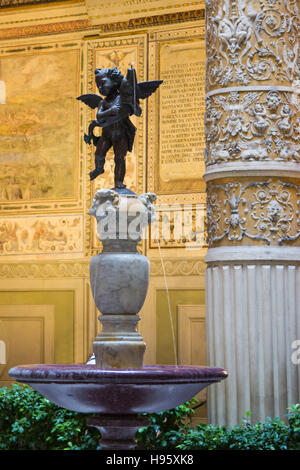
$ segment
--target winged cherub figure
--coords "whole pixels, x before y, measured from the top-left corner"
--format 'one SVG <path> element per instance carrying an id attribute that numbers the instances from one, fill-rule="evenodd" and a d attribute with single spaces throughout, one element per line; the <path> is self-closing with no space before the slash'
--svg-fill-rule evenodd
<path id="1" fill-rule="evenodd" d="M 103 98 L 96 94 L 88 94 L 82 95 L 77 98 L 93 109 L 97 108 L 96 120 L 93 120 L 89 126 L 88 133 L 84 135 L 84 139 L 87 144 L 93 143 L 96 147 L 95 158 L 95 169 L 90 172 L 90 179 L 93 180 L 104 172 L 104 165 L 107 152 L 112 146 L 114 151 L 115 169 L 114 176 L 115 184 L 115 188 L 125 188 L 124 180 L 126 169 L 125 159 L 127 152 L 132 150 L 136 129 L 128 117 L 132 115 L 140 116 L 142 111 L 138 100 L 148 98 L 159 86 L 163 82 L 160 80 L 137 83 L 135 68 L 131 67 L 127 72 L 126 78 L 122 75 L 121 71 L 115 67 L 113 68 L 95 69 L 95 76 L 96 84 Z M 95 127 L 102 127 L 102 135 L 98 137 L 94 135 L 93 131 Z"/>

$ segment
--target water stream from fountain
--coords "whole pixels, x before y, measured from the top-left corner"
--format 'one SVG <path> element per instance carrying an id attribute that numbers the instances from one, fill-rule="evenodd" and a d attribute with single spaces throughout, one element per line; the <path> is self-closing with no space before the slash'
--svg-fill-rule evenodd
<path id="1" fill-rule="evenodd" d="M 167 297 L 169 316 L 171 328 L 172 340 L 175 363 L 175 366 L 178 367 L 178 358 L 176 344 L 175 331 L 171 305 L 169 288 L 168 285 L 166 272 L 164 259 L 161 248 L 160 241 L 156 233 L 155 239 L 157 243 L 159 252 L 160 259 L 162 267 L 165 286 L 166 293 Z M 95 313 L 92 317 L 92 339 L 91 343 L 93 344 L 94 340 L 94 335 L 98 333 L 95 332 Z M 96 288 L 96 283 L 94 283 L 93 290 L 93 296 L 95 300 Z M 99 266 L 97 263 L 96 270 L 96 280 L 98 277 L 98 272 Z M 88 361 L 88 362 L 92 359 L 93 355 L 93 351 L 91 356 Z"/>
<path id="2" fill-rule="evenodd" d="M 168 303 L 169 316 L 170 320 L 172 335 L 173 349 L 174 351 L 175 365 L 178 366 L 178 360 L 176 344 L 175 337 L 174 323 L 173 320 L 171 306 L 169 289 L 168 286 L 166 273 L 164 260 L 162 254 L 160 242 L 159 238 L 156 235 L 156 240 L 158 245 L 159 253 L 162 267 L 165 285 Z"/>

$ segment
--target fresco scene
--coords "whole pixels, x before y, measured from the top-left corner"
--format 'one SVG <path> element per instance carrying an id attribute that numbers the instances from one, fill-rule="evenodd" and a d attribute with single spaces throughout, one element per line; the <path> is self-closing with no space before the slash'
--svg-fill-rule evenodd
<path id="1" fill-rule="evenodd" d="M 65 51 L 8 56 L 2 58 L 0 64 L 0 77 L 5 86 L 5 95 L 0 106 L 0 162 L 1 166 L 0 183 L 0 201 L 5 202 L 21 200 L 52 200 L 73 199 L 75 195 L 77 168 L 73 163 L 79 161 L 76 157 L 77 148 L 78 104 L 76 99 L 78 88 L 76 79 L 78 67 L 78 51 L 74 50 Z"/>

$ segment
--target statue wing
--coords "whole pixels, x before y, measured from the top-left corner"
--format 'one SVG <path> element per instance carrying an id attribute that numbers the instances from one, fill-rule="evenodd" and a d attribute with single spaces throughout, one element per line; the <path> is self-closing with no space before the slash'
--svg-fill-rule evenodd
<path id="1" fill-rule="evenodd" d="M 145 82 L 141 82 L 137 83 L 136 72 L 133 66 L 127 70 L 127 74 L 125 79 L 123 79 L 120 89 L 120 93 L 122 98 L 123 103 L 129 104 L 132 110 L 132 113 L 139 117 L 143 111 L 139 105 L 139 99 L 144 99 L 148 97 L 159 87 L 163 80 L 158 80 Z"/>
<path id="2" fill-rule="evenodd" d="M 100 103 L 101 103 L 102 99 L 99 95 L 95 94 L 85 94 L 78 97 L 77 96 L 77 100 L 80 100 L 91 108 L 93 109 L 98 108 Z"/>
<path id="3" fill-rule="evenodd" d="M 142 82 L 137 83 L 137 99 L 143 99 L 147 98 L 153 94 L 156 91 L 163 81 L 164 80 L 156 80 L 152 81 Z"/>

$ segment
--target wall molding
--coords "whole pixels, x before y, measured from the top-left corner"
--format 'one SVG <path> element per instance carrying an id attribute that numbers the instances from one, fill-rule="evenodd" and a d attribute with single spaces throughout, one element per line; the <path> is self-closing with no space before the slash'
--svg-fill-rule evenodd
<path id="1" fill-rule="evenodd" d="M 167 276 L 193 276 L 202 275 L 205 271 L 206 266 L 204 258 L 198 259 L 189 259 L 191 260 L 185 258 L 181 259 L 164 259 L 165 272 Z M 162 264 L 160 259 L 150 259 L 150 272 L 152 277 L 158 277 L 163 276 L 163 271 Z"/>
<path id="2" fill-rule="evenodd" d="M 68 262 L 47 262 L 43 261 L 32 263 L 0 263 L 0 279 L 21 279 L 25 278 L 38 279 L 65 278 L 89 278 L 89 260 L 84 261 Z"/>
<path id="3" fill-rule="evenodd" d="M 9 263 L 0 263 L 0 279 L 21 279 L 25 278 L 38 279 L 65 278 L 80 278 L 89 279 L 89 258 L 85 260 L 54 262 L 46 262 L 42 260 L 34 262 L 20 263 L 15 262 Z M 164 260 L 165 270 L 167 276 L 193 276 L 202 275 L 205 271 L 205 264 L 204 257 L 196 259 L 176 258 L 172 259 L 168 258 Z M 159 277 L 163 276 L 163 269 L 160 259 L 150 259 L 150 263 L 151 277 Z"/>
<path id="4" fill-rule="evenodd" d="M 136 18 L 123 21 L 92 26 L 90 20 L 86 19 L 80 19 L 69 21 L 63 21 L 44 24 L 45 19 L 41 17 L 39 24 L 0 29 L 0 40 L 7 39 L 11 39 L 48 34 L 54 34 L 68 32 L 83 31 L 88 31 L 91 33 L 83 39 L 89 39 L 91 35 L 94 39 L 106 33 L 111 33 L 148 27 L 160 26 L 199 20 L 204 18 L 204 9 L 199 9 L 190 11 L 171 13 L 173 14 L 152 15 L 154 16 Z"/>

